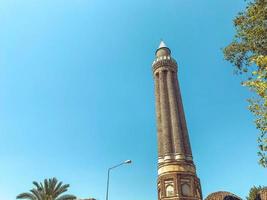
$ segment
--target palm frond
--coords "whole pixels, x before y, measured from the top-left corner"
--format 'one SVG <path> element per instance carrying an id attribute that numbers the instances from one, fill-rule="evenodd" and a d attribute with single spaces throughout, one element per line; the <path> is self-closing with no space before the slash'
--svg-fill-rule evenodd
<path id="1" fill-rule="evenodd" d="M 44 181 L 44 185 L 45 193 L 48 194 L 49 194 L 49 189 L 48 180 L 46 178 Z"/>
<path id="2" fill-rule="evenodd" d="M 33 185 L 35 185 L 38 191 L 39 190 L 43 190 L 43 189 L 39 183 L 35 181 L 33 181 Z"/>
<path id="3" fill-rule="evenodd" d="M 59 182 L 56 186 L 54 190 L 54 194 L 56 194 L 61 187 L 63 183 L 64 182 Z"/>
<path id="4" fill-rule="evenodd" d="M 55 198 L 56 197 L 63 193 L 67 191 L 67 190 L 70 185 L 68 184 L 66 184 L 62 186 L 56 191 L 55 196 L 56 194 Z"/>
<path id="5" fill-rule="evenodd" d="M 42 191 L 46 191 L 45 190 L 44 186 L 42 182 L 39 183 L 42 189 Z"/>
<path id="6" fill-rule="evenodd" d="M 37 200 L 37 199 L 33 194 L 29 193 L 22 193 L 18 195 L 17 195 L 16 199 L 24 199 L 33 200 Z"/>
<path id="7" fill-rule="evenodd" d="M 30 190 L 33 195 L 34 195 L 37 200 L 42 200 L 42 199 L 44 192 L 42 191 L 38 191 L 37 189 L 33 189 L 31 190 Z"/>
<path id="8" fill-rule="evenodd" d="M 51 179 L 49 179 L 49 183 L 51 188 L 51 193 L 55 194 L 56 188 L 58 182 L 56 178 L 55 177 Z"/>

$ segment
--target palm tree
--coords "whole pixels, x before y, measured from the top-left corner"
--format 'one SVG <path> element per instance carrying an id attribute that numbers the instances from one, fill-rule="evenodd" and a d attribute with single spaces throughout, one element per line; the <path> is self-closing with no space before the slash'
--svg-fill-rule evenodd
<path id="1" fill-rule="evenodd" d="M 30 192 L 26 193 L 22 193 L 17 196 L 16 198 L 19 199 L 38 200 L 74 200 L 77 198 L 73 195 L 66 194 L 64 195 L 60 195 L 63 193 L 67 191 L 70 185 L 68 184 L 64 184 L 61 182 L 57 182 L 59 181 L 55 178 L 50 178 L 52 179 L 45 179 L 43 183 L 41 182 L 39 183 L 35 181 L 33 183 L 35 187 L 36 188 L 31 189 Z"/>

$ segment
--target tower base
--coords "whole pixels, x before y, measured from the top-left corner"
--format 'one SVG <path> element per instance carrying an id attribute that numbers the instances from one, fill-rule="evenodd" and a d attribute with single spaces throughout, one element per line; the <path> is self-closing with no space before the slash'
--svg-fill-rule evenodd
<path id="1" fill-rule="evenodd" d="M 158 200 L 202 200 L 202 197 L 200 181 L 195 172 L 195 168 L 191 164 L 185 165 L 173 165 L 167 164 L 169 165 L 165 166 L 159 168 L 158 185 Z M 179 169 L 179 171 L 175 170 Z"/>

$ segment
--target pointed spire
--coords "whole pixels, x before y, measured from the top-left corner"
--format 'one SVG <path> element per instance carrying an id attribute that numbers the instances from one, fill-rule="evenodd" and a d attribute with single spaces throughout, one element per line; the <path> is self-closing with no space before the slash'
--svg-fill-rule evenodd
<path id="1" fill-rule="evenodd" d="M 168 48 L 164 41 L 162 39 L 160 43 L 160 44 L 158 48 L 158 49 L 163 48 Z"/>

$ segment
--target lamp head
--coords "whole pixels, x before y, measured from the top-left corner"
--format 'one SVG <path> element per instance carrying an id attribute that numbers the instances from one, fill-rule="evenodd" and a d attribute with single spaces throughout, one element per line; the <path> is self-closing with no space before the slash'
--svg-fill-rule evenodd
<path id="1" fill-rule="evenodd" d="M 133 162 L 131 160 L 127 160 L 123 162 L 126 164 L 129 164 Z"/>

